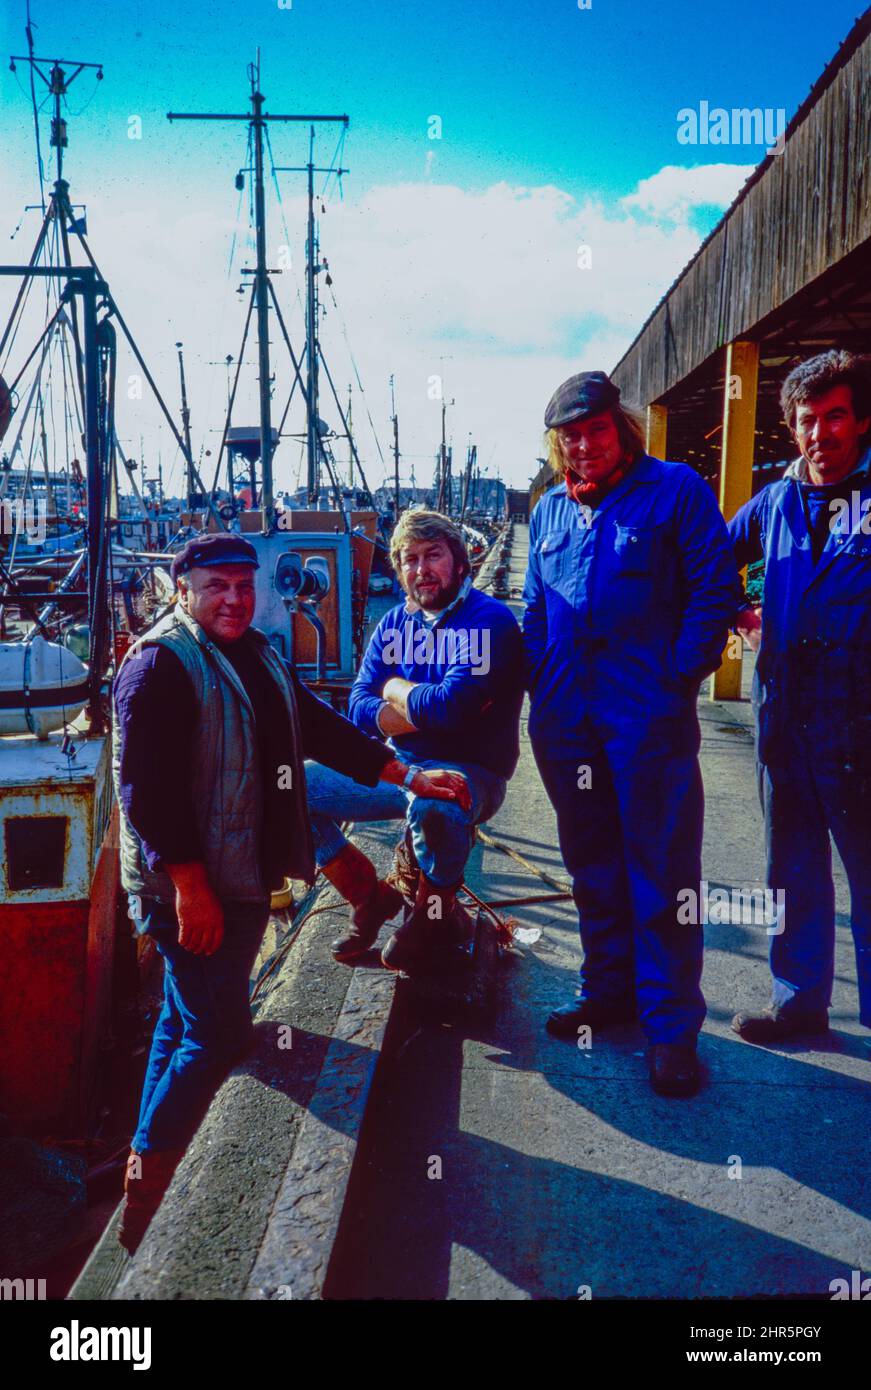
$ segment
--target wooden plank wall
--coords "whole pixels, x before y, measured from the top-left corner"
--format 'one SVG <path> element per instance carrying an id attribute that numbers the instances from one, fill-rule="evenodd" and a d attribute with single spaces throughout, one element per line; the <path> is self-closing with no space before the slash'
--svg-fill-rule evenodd
<path id="1" fill-rule="evenodd" d="M 749 334 L 758 322 L 850 252 L 871 238 L 871 33 L 867 35 L 787 139 L 783 152 L 770 158 L 760 176 L 734 206 L 658 308 L 612 374 L 628 401 L 644 404 L 657 400 L 726 343 Z"/>

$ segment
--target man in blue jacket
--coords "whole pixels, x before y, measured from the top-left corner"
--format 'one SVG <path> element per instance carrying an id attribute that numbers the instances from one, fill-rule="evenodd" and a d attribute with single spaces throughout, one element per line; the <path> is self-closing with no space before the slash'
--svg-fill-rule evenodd
<path id="1" fill-rule="evenodd" d="M 391 536 L 391 559 L 408 599 L 383 617 L 373 633 L 349 699 L 349 716 L 362 732 L 386 739 L 396 756 L 411 764 L 408 787 L 365 788 L 319 763 L 306 764 L 308 800 L 318 862 L 325 874 L 354 906 L 356 874 L 374 880 L 374 867 L 342 834 L 338 822 L 405 819 L 420 875 L 414 910 L 388 940 L 381 957 L 388 967 L 409 972 L 419 968 L 434 943 L 465 938 L 472 923 L 456 902 L 476 824 L 492 817 L 500 806 L 519 755 L 519 714 L 523 696 L 523 644 L 518 626 L 507 606 L 472 587 L 469 561 L 462 533 L 450 519 L 434 511 L 407 511 Z M 334 958 L 350 964 L 372 947 L 381 923 L 393 915 L 387 902 L 380 914 L 352 912 L 350 929 L 333 943 Z M 409 781 L 421 768 L 440 785 L 456 793 L 454 802 L 415 795 Z"/>
<path id="2" fill-rule="evenodd" d="M 791 370 L 782 387 L 781 407 L 801 454 L 780 480 L 765 487 L 735 515 L 729 527 L 738 566 L 765 559 L 762 614 L 748 607 L 736 624 L 759 651 L 754 677 L 759 783 L 765 818 L 769 885 L 783 891 L 784 911 L 769 939 L 773 997 L 767 1010 L 736 1014 L 732 1027 L 749 1042 L 776 1043 L 791 1036 L 826 1032 L 834 973 L 835 907 L 830 840 L 833 836 L 849 879 L 862 1025 L 871 1025 L 871 669 L 871 359 L 830 350 Z"/>
<path id="3" fill-rule="evenodd" d="M 718 666 L 740 587 L 726 529 L 710 486 L 685 464 L 662 462 L 646 454 L 639 421 L 619 403 L 620 390 L 600 371 L 570 377 L 555 393 L 545 413 L 551 464 L 561 481 L 539 501 L 531 519 L 524 630 L 529 666 L 531 744 L 546 788 L 556 810 L 560 845 L 578 907 L 583 951 L 579 998 L 550 1014 L 548 1031 L 575 1039 L 581 1027 L 599 1028 L 638 1017 L 649 1040 L 650 1084 L 663 1095 L 689 1095 L 699 1086 L 696 1041 L 706 1010 L 700 986 L 703 944 L 701 924 L 681 921 L 678 893 L 700 889 L 703 803 L 696 704 L 700 681 Z"/>

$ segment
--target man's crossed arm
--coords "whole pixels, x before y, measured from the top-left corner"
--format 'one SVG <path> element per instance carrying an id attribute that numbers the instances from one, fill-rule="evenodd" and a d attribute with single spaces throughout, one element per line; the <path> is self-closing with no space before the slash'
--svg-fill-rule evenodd
<path id="1" fill-rule="evenodd" d="M 408 718 L 407 705 L 408 698 L 416 683 L 400 677 L 391 677 L 386 682 L 381 693 L 383 703 L 376 717 L 376 723 L 386 736 L 417 732 L 417 726 Z"/>

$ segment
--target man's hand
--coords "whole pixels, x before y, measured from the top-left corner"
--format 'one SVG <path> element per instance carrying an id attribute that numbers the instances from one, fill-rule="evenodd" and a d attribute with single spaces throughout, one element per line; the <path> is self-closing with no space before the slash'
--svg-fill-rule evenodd
<path id="1" fill-rule="evenodd" d="M 179 945 L 194 954 L 213 955 L 222 943 L 224 926 L 223 909 L 209 882 L 203 862 L 192 862 L 187 864 L 165 866 L 176 889 L 176 913 L 179 925 Z"/>
<path id="2" fill-rule="evenodd" d="M 461 808 L 466 812 L 471 811 L 471 796 L 467 782 L 463 775 L 455 770 L 439 769 L 427 769 L 420 772 L 411 783 L 411 790 L 417 795 L 424 797 L 443 797 L 444 789 L 453 794 Z M 425 782 L 427 786 L 417 786 L 418 782 Z"/>
<path id="3" fill-rule="evenodd" d="M 415 795 L 433 799 L 456 800 L 463 810 L 468 812 L 471 808 L 471 797 L 466 780 L 459 772 L 442 769 L 428 769 L 416 772 L 410 784 L 409 788 Z M 380 780 L 402 786 L 409 769 L 407 765 L 395 759 L 389 762 L 382 768 Z"/>
<path id="4" fill-rule="evenodd" d="M 735 625 L 738 633 L 745 637 L 752 650 L 758 651 L 761 643 L 762 625 L 761 608 L 749 608 L 742 611 Z"/>

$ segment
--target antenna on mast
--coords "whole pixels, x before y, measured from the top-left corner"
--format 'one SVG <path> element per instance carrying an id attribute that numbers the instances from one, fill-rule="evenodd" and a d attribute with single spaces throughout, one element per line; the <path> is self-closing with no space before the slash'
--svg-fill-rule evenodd
<path id="1" fill-rule="evenodd" d="M 62 102 L 76 78 L 85 70 L 95 70 L 98 82 L 104 79 L 102 64 L 70 59 L 37 57 L 33 52 L 33 41 L 28 9 L 28 22 L 26 28 L 29 50 L 28 55 L 10 55 L 10 71 L 17 72 L 16 62 L 25 62 L 30 66 L 32 80 L 36 75 L 44 82 L 53 99 L 50 144 L 56 151 L 57 181 L 63 179 L 63 152 L 68 146 L 67 122 L 62 115 Z M 75 67 L 71 74 L 61 65 L 65 64 Z"/>

